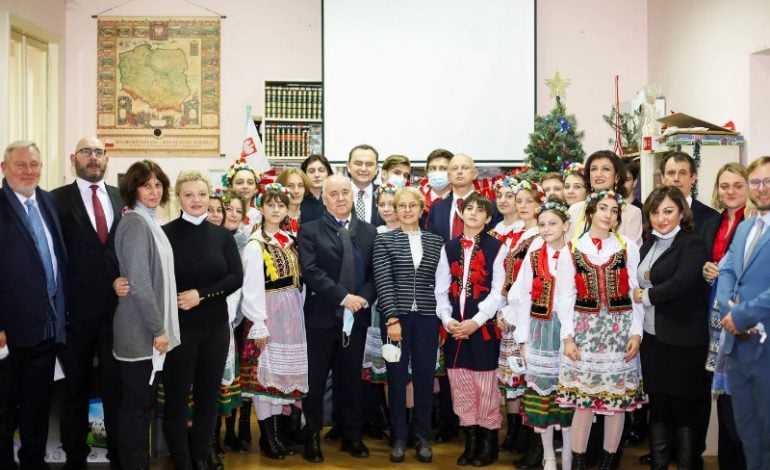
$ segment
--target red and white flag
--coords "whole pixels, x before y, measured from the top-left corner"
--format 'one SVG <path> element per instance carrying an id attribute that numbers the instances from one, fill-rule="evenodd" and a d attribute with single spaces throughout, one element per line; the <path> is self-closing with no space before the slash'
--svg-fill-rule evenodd
<path id="1" fill-rule="evenodd" d="M 246 162 L 259 172 L 269 171 L 271 167 L 264 152 L 264 149 L 255 124 L 252 118 L 251 111 L 251 104 L 246 107 L 246 130 L 242 145 L 241 156 L 241 160 Z"/>

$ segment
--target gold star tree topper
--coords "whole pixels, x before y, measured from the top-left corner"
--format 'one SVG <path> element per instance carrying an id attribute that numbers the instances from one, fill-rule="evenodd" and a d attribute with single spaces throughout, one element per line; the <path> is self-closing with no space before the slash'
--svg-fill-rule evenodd
<path id="1" fill-rule="evenodd" d="M 569 86 L 571 79 L 562 78 L 558 69 L 557 71 L 552 79 L 546 79 L 545 82 L 550 90 L 550 98 L 559 97 L 565 97 L 565 90 L 567 86 Z"/>

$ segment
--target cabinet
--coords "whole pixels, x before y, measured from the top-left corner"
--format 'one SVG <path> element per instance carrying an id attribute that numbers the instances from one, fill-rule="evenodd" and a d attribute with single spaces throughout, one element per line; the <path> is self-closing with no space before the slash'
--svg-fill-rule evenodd
<path id="1" fill-rule="evenodd" d="M 301 160 L 312 154 L 323 152 L 323 87 L 321 82 L 296 82 L 266 81 L 265 86 L 265 94 L 264 141 L 265 153 L 271 161 L 294 161 Z"/>

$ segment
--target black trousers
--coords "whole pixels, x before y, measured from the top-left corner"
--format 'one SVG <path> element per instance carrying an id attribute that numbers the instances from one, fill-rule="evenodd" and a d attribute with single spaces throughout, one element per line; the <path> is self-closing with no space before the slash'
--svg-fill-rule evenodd
<path id="1" fill-rule="evenodd" d="M 307 423 L 306 430 L 311 433 L 319 432 L 323 425 L 323 408 L 324 388 L 329 371 L 333 369 L 340 381 L 334 381 L 333 395 L 340 405 L 336 410 L 337 418 L 342 427 L 346 438 L 354 441 L 361 439 L 363 424 L 362 386 L 361 371 L 366 332 L 362 329 L 354 329 L 345 348 L 343 347 L 341 325 L 330 328 L 317 329 L 307 328 L 308 356 L 309 392 L 303 400 L 303 409 Z"/>
<path id="2" fill-rule="evenodd" d="M 152 369 L 152 360 L 143 360 L 138 362 L 119 361 L 121 388 L 121 397 L 118 409 L 117 429 L 118 453 L 122 469 L 129 470 L 149 469 L 149 434 L 152 412 L 156 402 L 157 388 L 159 381 L 159 375 L 155 376 L 151 385 L 149 381 Z"/>
<path id="3" fill-rule="evenodd" d="M 61 405 L 61 414 L 60 431 L 63 449 L 66 453 L 68 462 L 78 463 L 86 461 L 91 450 L 86 442 L 89 429 L 88 413 L 91 394 L 92 365 L 94 356 L 98 358 L 98 373 L 99 389 L 104 411 L 104 422 L 107 435 L 108 459 L 114 463 L 118 463 L 117 415 L 121 392 L 120 375 L 118 362 L 112 354 L 113 338 L 112 323 L 105 321 L 102 325 L 85 328 L 68 328 L 67 333 L 67 343 L 62 353 L 62 363 L 66 377 L 64 384 L 64 392 Z"/>
<path id="4" fill-rule="evenodd" d="M 46 445 L 48 436 L 49 416 L 51 408 L 51 394 L 57 345 L 53 340 L 46 340 L 33 347 L 23 348 L 9 347 L 10 355 L 0 362 L 0 469 L 16 469 L 13 452 L 14 431 L 18 426 L 21 443 L 18 453 L 19 464 L 22 470 L 48 469 L 45 463 Z"/>
<path id="5" fill-rule="evenodd" d="M 413 426 L 416 436 L 430 440 L 433 388 L 438 342 L 438 331 L 439 319 L 434 315 L 421 315 L 415 311 L 399 317 L 402 331 L 401 358 L 399 363 L 386 363 L 388 382 L 389 410 L 392 438 L 406 439 L 408 430 L 406 419 L 406 385 L 410 360 L 412 371 L 412 381 L 414 389 L 414 405 Z M 383 322 L 381 327 L 383 342 L 387 342 L 387 329 Z"/>
<path id="6" fill-rule="evenodd" d="M 718 460 L 720 469 L 744 470 L 747 468 L 746 461 L 741 440 L 737 430 L 733 414 L 732 400 L 731 395 L 725 394 L 720 394 L 717 399 L 718 433 Z"/>
<path id="7" fill-rule="evenodd" d="M 183 321 L 180 324 L 181 344 L 168 353 L 164 367 L 163 381 L 165 390 L 165 400 L 163 427 L 165 437 L 172 460 L 177 467 L 190 464 L 190 447 L 197 457 L 203 457 L 207 455 L 215 427 L 221 380 L 223 376 L 230 338 L 226 316 L 223 321 L 191 324 Z M 188 446 L 188 430 L 186 413 L 191 387 L 194 401 L 193 423 L 190 429 L 190 442 Z"/>

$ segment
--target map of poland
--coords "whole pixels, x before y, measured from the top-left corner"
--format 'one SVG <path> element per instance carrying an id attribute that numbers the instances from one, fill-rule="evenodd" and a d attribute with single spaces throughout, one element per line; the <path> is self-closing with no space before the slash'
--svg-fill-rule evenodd
<path id="1" fill-rule="evenodd" d="M 183 102 L 191 93 L 186 74 L 188 67 L 187 59 L 182 49 L 171 49 L 153 48 L 148 44 L 142 44 L 128 51 L 119 53 L 118 67 L 120 74 L 120 81 L 123 90 L 134 98 L 144 101 L 158 111 L 165 110 L 180 111 Z"/>

